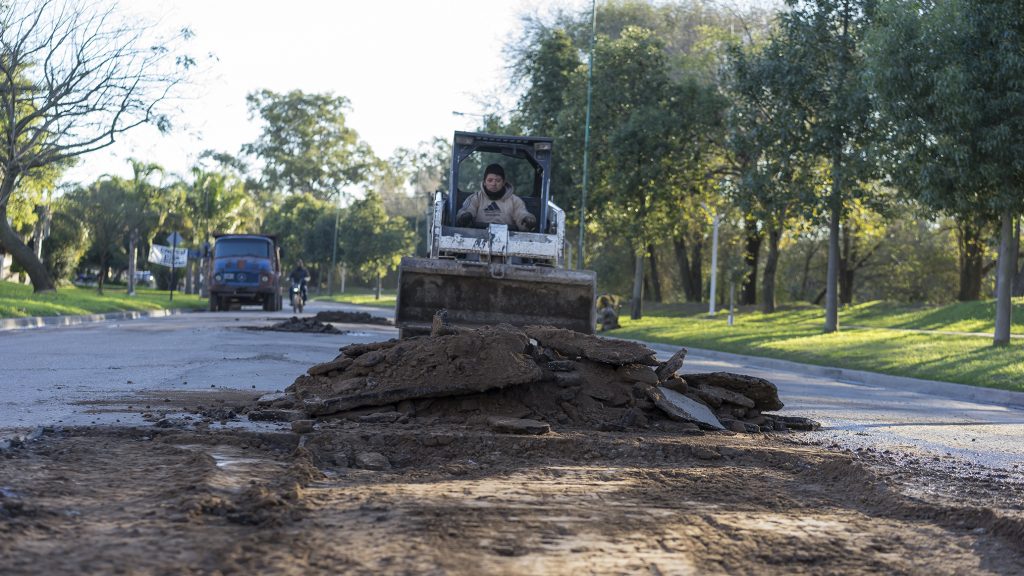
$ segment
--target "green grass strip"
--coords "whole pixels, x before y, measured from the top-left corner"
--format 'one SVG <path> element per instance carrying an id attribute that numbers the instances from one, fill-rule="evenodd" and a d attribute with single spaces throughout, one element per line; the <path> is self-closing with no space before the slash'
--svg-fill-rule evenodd
<path id="1" fill-rule="evenodd" d="M 992 347 L 992 322 L 973 316 L 986 309 L 986 303 L 966 303 L 931 309 L 902 307 L 886 304 L 866 304 L 840 313 L 840 332 L 823 335 L 824 313 L 819 307 L 799 307 L 782 310 L 773 314 L 745 310 L 735 314 L 733 326 L 727 325 L 728 311 L 720 312 L 714 317 L 708 317 L 706 307 L 684 306 L 649 306 L 642 319 L 634 321 L 626 316 L 620 320 L 623 328 L 610 333 L 619 337 L 821 365 L 1024 392 L 1024 339 L 1014 338 L 1008 347 Z M 917 330 L 938 330 L 989 333 L 981 336 L 926 332 Z M 1016 300 L 1015 312 L 1024 316 L 1024 300 Z M 1020 335 L 1022 326 L 1016 322 L 1013 329 Z M 866 328 L 853 328 L 846 326 L 855 322 Z"/>
<path id="2" fill-rule="evenodd" d="M 15 318 L 24 317 L 82 315 L 128 311 L 148 311 L 168 309 L 205 309 L 208 301 L 197 296 L 175 292 L 172 303 L 166 290 L 159 291 L 147 288 L 137 288 L 135 296 L 128 296 L 124 285 L 105 285 L 103 296 L 99 295 L 95 287 L 61 287 L 55 292 L 34 294 L 31 286 L 10 282 L 0 282 L 0 318 Z"/>
<path id="3" fill-rule="evenodd" d="M 372 290 L 358 289 L 355 290 L 349 289 L 344 293 L 336 293 L 332 295 L 318 295 L 314 298 L 318 301 L 355 304 L 380 308 L 394 308 L 396 304 L 396 293 L 394 290 L 388 291 L 382 291 L 381 296 L 378 300 Z"/>

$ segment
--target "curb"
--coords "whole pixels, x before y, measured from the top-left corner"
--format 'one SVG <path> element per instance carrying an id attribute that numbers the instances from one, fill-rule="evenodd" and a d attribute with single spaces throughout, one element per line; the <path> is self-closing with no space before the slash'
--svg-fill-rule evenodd
<path id="1" fill-rule="evenodd" d="M 752 367 L 789 372 L 833 379 L 847 383 L 895 389 L 957 400 L 1024 408 L 1024 393 L 962 384 L 890 375 L 866 371 L 806 364 L 771 358 L 744 355 L 686 347 L 690 354 L 695 357 L 739 363 Z M 662 344 L 642 342 L 658 353 L 674 354 L 680 347 Z"/>
<path id="2" fill-rule="evenodd" d="M 182 309 L 170 309 L 172 310 L 133 311 L 85 315 L 12 318 L 0 319 L 0 331 L 27 329 L 55 326 L 69 326 L 113 320 L 125 320 L 152 317 L 162 317 L 190 312 Z"/>

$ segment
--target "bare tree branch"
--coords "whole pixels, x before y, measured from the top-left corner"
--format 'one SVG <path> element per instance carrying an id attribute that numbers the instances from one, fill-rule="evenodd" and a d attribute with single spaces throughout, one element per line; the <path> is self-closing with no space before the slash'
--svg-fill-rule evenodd
<path id="1" fill-rule="evenodd" d="M 16 3 L 0 12 L 0 94 L 4 100 L 0 128 L 3 132 L 3 149 L 0 153 L 0 177 L 20 179 L 24 171 L 65 161 L 113 144 L 117 136 L 136 127 L 163 119 L 158 110 L 182 81 L 181 64 L 188 65 L 192 60 L 175 57 L 174 48 L 188 33 L 180 30 L 176 36 L 153 43 L 149 38 L 155 32 L 148 24 L 124 20 L 115 6 L 68 0 L 41 0 L 29 3 Z M 9 194 L 0 198 L 0 204 L 6 204 Z"/>
<path id="2" fill-rule="evenodd" d="M 0 216 L 4 215 L 9 201 L 23 177 L 55 165 L 65 165 L 73 159 L 113 144 L 119 135 L 145 124 L 155 124 L 161 132 L 168 128 L 166 108 L 171 104 L 195 60 L 177 50 L 192 34 L 186 28 L 161 39 L 153 25 L 126 17 L 115 4 L 99 0 L 32 0 L 0 4 Z M 5 220 L 0 217 L 0 242 L 28 272 L 37 291 L 54 288 L 42 265 Z"/>

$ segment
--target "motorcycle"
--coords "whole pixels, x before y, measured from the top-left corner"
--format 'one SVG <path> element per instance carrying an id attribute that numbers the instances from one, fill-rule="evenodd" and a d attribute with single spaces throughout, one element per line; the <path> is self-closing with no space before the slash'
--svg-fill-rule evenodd
<path id="1" fill-rule="evenodd" d="M 302 291 L 302 283 L 293 283 L 290 292 L 290 299 L 293 313 L 300 314 L 303 312 L 304 304 L 304 299 Z"/>

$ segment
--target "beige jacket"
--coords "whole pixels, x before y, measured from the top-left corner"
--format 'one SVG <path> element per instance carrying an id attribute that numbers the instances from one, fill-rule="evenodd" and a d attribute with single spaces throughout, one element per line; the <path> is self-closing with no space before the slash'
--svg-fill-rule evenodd
<path id="1" fill-rule="evenodd" d="M 475 223 L 487 223 L 506 224 L 513 230 L 525 230 L 529 228 L 524 221 L 528 217 L 533 218 L 522 199 L 515 195 L 512 184 L 506 182 L 504 195 L 497 200 L 491 200 L 483 189 L 482 184 L 479 190 L 467 198 L 463 205 L 457 213 L 457 217 L 467 212 L 472 213 Z"/>

